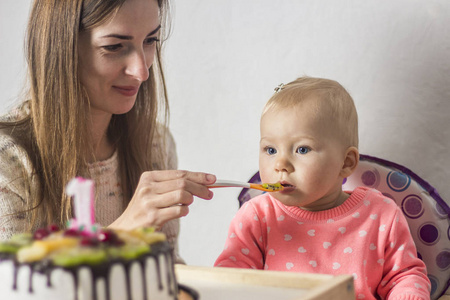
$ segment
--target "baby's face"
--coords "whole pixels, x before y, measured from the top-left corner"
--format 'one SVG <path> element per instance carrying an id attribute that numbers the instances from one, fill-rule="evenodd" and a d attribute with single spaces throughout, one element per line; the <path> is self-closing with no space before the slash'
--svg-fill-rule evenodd
<path id="1" fill-rule="evenodd" d="M 316 112 L 307 101 L 295 108 L 279 108 L 270 110 L 263 115 L 261 121 L 261 133 L 259 163 L 261 178 L 263 182 L 281 182 L 285 187 L 282 191 L 271 193 L 274 197 L 286 205 L 303 207 L 307 209 L 316 210 L 326 207 L 328 203 L 332 203 L 341 192 L 341 187 L 343 178 L 340 173 L 344 162 L 346 149 L 342 144 L 339 135 L 326 115 Z"/>

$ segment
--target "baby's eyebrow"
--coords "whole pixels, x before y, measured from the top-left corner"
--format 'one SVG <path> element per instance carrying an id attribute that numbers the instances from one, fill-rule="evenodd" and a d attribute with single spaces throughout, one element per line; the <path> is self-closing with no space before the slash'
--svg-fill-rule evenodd
<path id="1" fill-rule="evenodd" d="M 102 38 L 115 38 L 125 40 L 132 40 L 133 38 L 133 36 L 128 35 L 124 35 L 112 33 L 101 37 Z M 152 35 L 156 33 L 160 30 L 161 26 L 162 25 L 157 25 L 159 26 L 148 34 L 147 33 L 147 37 Z"/>

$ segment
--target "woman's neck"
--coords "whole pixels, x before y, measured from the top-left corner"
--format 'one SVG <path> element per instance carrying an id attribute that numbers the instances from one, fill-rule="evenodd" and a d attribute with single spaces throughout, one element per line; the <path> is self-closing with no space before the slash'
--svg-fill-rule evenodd
<path id="1" fill-rule="evenodd" d="M 108 139 L 107 132 L 112 115 L 103 113 L 99 114 L 91 113 L 91 140 L 93 152 L 93 156 L 88 156 L 88 162 L 91 163 L 98 161 L 106 160 L 112 156 L 115 150 L 115 147 L 112 142 Z"/>

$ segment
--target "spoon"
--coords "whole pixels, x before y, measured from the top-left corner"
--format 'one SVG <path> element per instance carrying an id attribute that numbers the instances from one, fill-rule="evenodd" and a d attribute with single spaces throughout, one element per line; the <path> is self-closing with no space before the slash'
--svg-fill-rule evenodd
<path id="1" fill-rule="evenodd" d="M 210 188 L 231 187 L 238 187 L 255 189 L 263 191 L 270 192 L 281 191 L 284 187 L 279 183 L 265 183 L 259 184 L 242 182 L 226 180 L 217 180 L 214 184 L 207 186 Z"/>

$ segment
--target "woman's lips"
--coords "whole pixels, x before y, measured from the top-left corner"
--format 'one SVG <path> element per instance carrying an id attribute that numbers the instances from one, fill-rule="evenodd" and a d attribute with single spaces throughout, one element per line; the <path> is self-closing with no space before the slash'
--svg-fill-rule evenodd
<path id="1" fill-rule="evenodd" d="M 139 90 L 139 86 L 113 86 L 113 88 L 121 94 L 125 96 L 135 96 Z"/>

